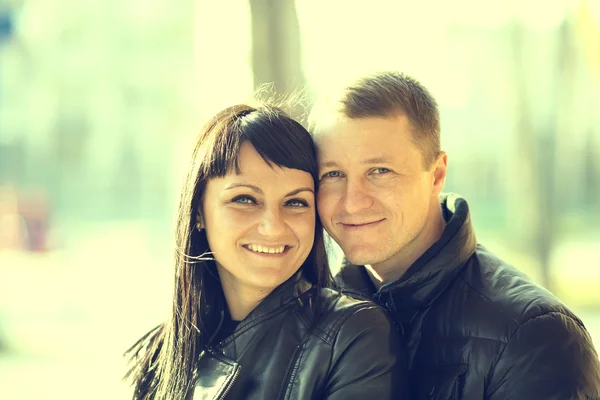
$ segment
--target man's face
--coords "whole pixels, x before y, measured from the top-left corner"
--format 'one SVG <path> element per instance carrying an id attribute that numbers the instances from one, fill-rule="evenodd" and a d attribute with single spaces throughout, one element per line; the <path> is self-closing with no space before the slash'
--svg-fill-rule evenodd
<path id="1" fill-rule="evenodd" d="M 324 226 L 333 239 L 338 243 L 351 263 L 361 265 L 392 264 L 415 247 L 428 223 L 433 207 L 439 207 L 438 195 L 445 179 L 445 155 L 429 168 L 425 167 L 421 150 L 413 142 L 410 122 L 406 116 L 390 117 L 372 117 L 351 119 L 340 116 L 323 127 L 316 136 L 318 150 L 320 185 L 318 192 L 318 210 Z M 443 177 L 439 170 L 439 163 L 443 163 Z"/>

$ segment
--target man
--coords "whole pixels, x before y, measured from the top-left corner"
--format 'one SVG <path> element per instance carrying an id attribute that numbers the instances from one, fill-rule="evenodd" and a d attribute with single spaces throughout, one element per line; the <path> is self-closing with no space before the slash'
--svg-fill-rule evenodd
<path id="1" fill-rule="evenodd" d="M 477 243 L 471 224 L 467 202 L 456 195 L 441 195 L 447 171 L 447 154 L 440 150 L 440 128 L 437 104 L 427 90 L 416 80 L 399 73 L 387 72 L 365 77 L 346 87 L 339 95 L 314 110 L 311 126 L 318 149 L 321 181 L 318 196 L 318 209 L 326 230 L 344 251 L 346 262 L 336 279 L 344 289 L 372 297 L 390 310 L 406 337 L 413 393 L 417 399 L 600 399 L 600 365 L 589 335 L 581 321 L 554 296 Z"/>

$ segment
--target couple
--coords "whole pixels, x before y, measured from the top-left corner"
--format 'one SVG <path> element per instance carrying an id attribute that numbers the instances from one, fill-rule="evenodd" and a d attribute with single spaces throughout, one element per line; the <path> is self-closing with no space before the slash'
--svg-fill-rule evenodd
<path id="1" fill-rule="evenodd" d="M 441 194 L 447 172 L 447 154 L 440 150 L 440 125 L 436 102 L 421 84 L 401 73 L 387 72 L 362 77 L 317 109 L 309 132 L 274 106 L 233 106 L 217 114 L 201 131 L 181 196 L 176 241 L 174 301 L 170 319 L 143 337 L 129 352 L 132 368 L 129 374 L 135 389 L 134 399 L 554 399 L 591 399 L 600 397 L 600 365 L 589 335 L 580 320 L 557 299 L 476 242 L 466 201 L 458 196 Z M 344 251 L 346 261 L 334 282 L 327 263 L 323 234 L 323 226 Z"/>

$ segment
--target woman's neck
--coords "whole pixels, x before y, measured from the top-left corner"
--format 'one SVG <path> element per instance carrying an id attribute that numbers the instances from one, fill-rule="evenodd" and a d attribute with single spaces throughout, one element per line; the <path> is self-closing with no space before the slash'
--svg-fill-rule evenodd
<path id="1" fill-rule="evenodd" d="M 229 272 L 222 267 L 218 266 L 217 268 L 219 273 L 223 290 L 232 320 L 236 321 L 240 321 L 246 318 L 271 291 L 266 289 L 253 288 L 243 285 L 236 284 L 237 280 L 233 278 Z"/>

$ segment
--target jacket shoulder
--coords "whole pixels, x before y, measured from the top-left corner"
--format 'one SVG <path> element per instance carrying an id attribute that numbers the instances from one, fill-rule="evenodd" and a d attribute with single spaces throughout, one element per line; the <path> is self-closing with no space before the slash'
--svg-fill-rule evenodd
<path id="1" fill-rule="evenodd" d="M 455 282 L 452 289 L 448 291 L 443 301 L 452 308 L 452 314 L 456 321 L 455 326 L 465 330 L 468 335 L 478 331 L 477 336 L 483 336 L 507 342 L 516 331 L 520 327 L 532 320 L 543 316 L 560 315 L 565 318 L 558 318 L 557 321 L 571 320 L 583 329 L 583 324 L 560 300 L 547 290 L 537 284 L 525 274 L 487 250 L 483 246 L 478 246 L 476 251 Z M 474 332 L 468 332 L 470 326 Z"/>
<path id="2" fill-rule="evenodd" d="M 364 266 L 353 265 L 344 260 L 344 262 L 338 272 L 334 277 L 334 281 L 337 289 L 354 297 L 370 298 L 377 290 L 374 286 L 369 277 Z"/>
<path id="3" fill-rule="evenodd" d="M 563 314 L 581 324 L 580 320 L 571 312 L 566 305 L 550 292 L 536 283 L 524 273 L 513 266 L 503 261 L 494 254 L 488 251 L 482 246 L 478 246 L 471 262 L 473 267 L 465 269 L 460 277 L 466 285 L 491 306 L 506 317 L 513 320 L 516 324 L 521 325 L 534 318 L 551 313 Z"/>
<path id="4" fill-rule="evenodd" d="M 385 310 L 371 301 L 357 299 L 331 289 L 323 289 L 320 295 L 327 299 L 327 308 L 320 323 L 322 339 L 328 343 L 330 361 L 323 395 L 318 397 L 334 400 L 366 398 L 389 399 L 408 399 L 408 360 L 400 333 Z M 317 346 L 322 352 L 322 347 Z"/>
<path id="5" fill-rule="evenodd" d="M 317 298 L 319 312 L 318 319 L 318 323 L 315 329 L 315 333 L 319 331 L 321 338 L 331 344 L 336 338 L 343 328 L 344 332 L 353 330 L 355 326 L 357 330 L 369 325 L 376 328 L 385 330 L 390 328 L 393 324 L 388 312 L 380 306 L 371 300 L 364 298 L 355 298 L 336 289 L 328 288 L 318 289 Z"/>

